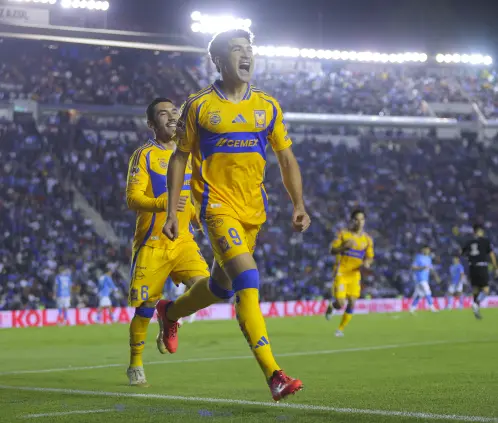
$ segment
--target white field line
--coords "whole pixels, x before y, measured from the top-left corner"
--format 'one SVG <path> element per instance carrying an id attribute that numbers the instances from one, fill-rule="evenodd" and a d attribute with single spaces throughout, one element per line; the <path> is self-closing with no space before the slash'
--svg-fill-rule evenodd
<path id="1" fill-rule="evenodd" d="M 173 395 L 129 393 L 121 392 L 92 391 L 80 390 L 51 388 L 10 386 L 0 385 L 0 389 L 20 391 L 51 393 L 92 396 L 126 398 L 157 399 L 161 400 L 176 401 L 194 402 L 235 405 L 240 406 L 254 406 L 270 408 L 277 408 L 295 410 L 316 411 L 320 411 L 332 413 L 357 414 L 391 417 L 399 417 L 428 420 L 437 420 L 458 421 L 488 423 L 498 423 L 498 417 L 468 416 L 441 414 L 419 412 L 348 408 L 344 408 L 304 404 L 284 403 L 275 403 L 232 399 L 220 398 L 196 397 L 189 397 Z"/>
<path id="2" fill-rule="evenodd" d="M 115 412 L 118 410 L 114 409 L 96 409 L 94 410 L 78 410 L 63 412 L 40 413 L 38 414 L 29 414 L 22 417 L 25 418 L 34 418 L 51 417 L 66 416 L 70 415 L 87 414 L 102 413 Z"/>
<path id="3" fill-rule="evenodd" d="M 463 344 L 471 342 L 469 341 L 456 340 L 454 341 L 438 341 L 414 343 L 395 344 L 341 349 L 310 351 L 306 351 L 275 354 L 276 357 L 293 357 L 304 356 L 325 355 L 356 352 L 383 350 L 414 347 L 454 344 Z M 20 370 L 0 372 L 0 376 L 28 374 L 35 374 L 59 372 L 78 371 L 99 369 L 117 367 L 123 367 L 124 363 L 115 363 L 111 364 L 106 364 L 91 366 L 69 367 L 44 369 Z M 246 355 L 242 356 L 227 356 L 206 358 L 206 357 L 184 359 L 178 360 L 167 360 L 146 362 L 145 365 L 156 365 L 173 364 L 190 363 L 207 362 L 250 359 L 254 359 L 254 355 Z"/>

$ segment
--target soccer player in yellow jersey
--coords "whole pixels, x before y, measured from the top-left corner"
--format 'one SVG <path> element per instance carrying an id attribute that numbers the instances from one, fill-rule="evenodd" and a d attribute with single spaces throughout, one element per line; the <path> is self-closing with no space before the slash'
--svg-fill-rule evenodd
<path id="1" fill-rule="evenodd" d="M 268 382 L 273 398 L 277 401 L 301 389 L 302 381 L 287 376 L 276 362 L 272 353 L 270 341 L 259 305 L 259 273 L 253 257 L 257 235 L 266 218 L 267 196 L 263 183 L 268 143 L 278 159 L 284 184 L 294 205 L 292 224 L 296 231 L 303 232 L 310 226 L 310 218 L 306 212 L 302 195 L 301 173 L 288 136 L 279 104 L 274 98 L 250 85 L 254 63 L 251 33 L 244 30 L 231 30 L 213 36 L 208 52 L 223 78 L 190 97 L 183 106 L 176 133 L 177 149 L 173 155 L 168 172 L 168 217 L 163 231 L 171 239 L 176 239 L 180 231 L 176 209 L 188 156 L 192 153 L 192 190 L 198 215 L 211 244 L 215 257 L 209 281 L 200 281 L 174 302 L 160 301 L 156 307 L 159 316 L 165 348 L 172 352 L 176 349 L 178 342 L 176 330 L 177 320 L 218 301 L 236 296 L 235 305 L 240 327 Z"/>
<path id="2" fill-rule="evenodd" d="M 172 139 L 179 115 L 178 111 L 172 101 L 166 98 L 157 98 L 148 106 L 146 114 L 149 127 L 154 131 L 155 137 L 134 152 L 130 160 L 126 190 L 128 207 L 137 212 L 136 228 L 133 243 L 129 305 L 136 308 L 130 327 L 130 365 L 127 372 L 130 385 L 142 386 L 147 384 L 143 366 L 142 356 L 149 322 L 154 313 L 156 303 L 162 296 L 164 285 L 170 275 L 176 285 L 182 282 L 188 286 L 203 278 L 209 277 L 209 269 L 203 258 L 190 230 L 190 223 L 195 213 L 190 197 L 190 184 L 192 173 L 190 164 L 179 188 L 180 198 L 175 205 L 178 222 L 178 237 L 174 240 L 169 239 L 161 232 L 166 219 L 167 196 L 166 189 L 166 175 L 169 162 L 176 147 Z M 158 339 L 158 349 L 164 354 L 162 339 Z"/>
<path id="3" fill-rule="evenodd" d="M 364 231 L 365 219 L 365 212 L 359 208 L 351 212 L 349 229 L 340 231 L 335 239 L 331 244 L 330 253 L 336 256 L 336 263 L 334 269 L 333 291 L 334 301 L 329 306 L 326 312 L 326 318 L 330 319 L 334 309 L 339 310 L 344 306 L 347 299 L 347 306 L 342 318 L 340 325 L 336 332 L 336 336 L 340 337 L 344 336 L 343 332 L 345 327 L 350 321 L 352 317 L 356 300 L 360 297 L 361 289 L 361 271 L 370 269 L 374 256 L 374 251 L 373 242 L 370 236 Z"/>

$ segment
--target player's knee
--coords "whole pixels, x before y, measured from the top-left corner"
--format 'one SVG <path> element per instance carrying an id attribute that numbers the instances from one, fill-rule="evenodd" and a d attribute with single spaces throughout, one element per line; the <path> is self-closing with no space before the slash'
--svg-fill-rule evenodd
<path id="1" fill-rule="evenodd" d="M 345 303 L 345 300 L 341 298 L 337 298 L 333 303 L 333 305 L 334 309 L 338 310 L 342 309 Z"/>
<path id="2" fill-rule="evenodd" d="M 145 318 L 149 318 L 149 319 L 153 317 L 155 309 L 155 307 L 151 307 L 146 303 L 145 303 L 135 308 L 135 315 L 138 316 Z"/>
<path id="3" fill-rule="evenodd" d="M 234 296 L 234 291 L 229 289 L 224 288 L 217 283 L 213 278 L 209 278 L 209 288 L 212 293 L 217 297 L 221 299 L 229 299 Z"/>
<path id="4" fill-rule="evenodd" d="M 354 312 L 354 304 L 350 303 L 349 302 L 345 310 L 345 313 L 349 314 L 353 314 Z"/>
<path id="5" fill-rule="evenodd" d="M 233 279 L 233 290 L 236 292 L 246 289 L 259 289 L 259 271 L 256 269 L 250 269 L 242 272 Z"/>

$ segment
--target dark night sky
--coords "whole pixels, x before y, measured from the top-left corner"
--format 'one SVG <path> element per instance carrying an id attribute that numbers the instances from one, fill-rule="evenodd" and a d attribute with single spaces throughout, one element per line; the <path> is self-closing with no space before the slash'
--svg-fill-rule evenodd
<path id="1" fill-rule="evenodd" d="M 473 51 L 492 54 L 498 52 L 498 0 L 286 0 L 176 0 L 110 0 L 113 14 L 118 12 L 121 17 L 152 32 L 159 31 L 169 33 L 182 32 L 189 35 L 190 11 L 197 10 L 207 13 L 230 13 L 239 17 L 252 19 L 257 43 L 320 48 L 390 51 L 409 50 L 463 52 Z"/>

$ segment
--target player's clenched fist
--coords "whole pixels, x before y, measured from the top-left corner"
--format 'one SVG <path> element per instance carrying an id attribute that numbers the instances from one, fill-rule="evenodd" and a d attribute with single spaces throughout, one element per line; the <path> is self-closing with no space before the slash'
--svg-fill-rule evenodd
<path id="1" fill-rule="evenodd" d="M 169 239 L 173 241 L 177 239 L 179 233 L 178 220 L 176 216 L 168 216 L 168 217 L 164 226 L 163 227 L 162 231 L 164 235 L 166 235 Z"/>
<path id="2" fill-rule="evenodd" d="M 300 209 L 295 209 L 293 215 L 292 219 L 292 223 L 293 229 L 297 232 L 305 232 L 309 227 L 311 223 L 311 220 L 309 216 L 305 210 L 298 208 Z"/>

